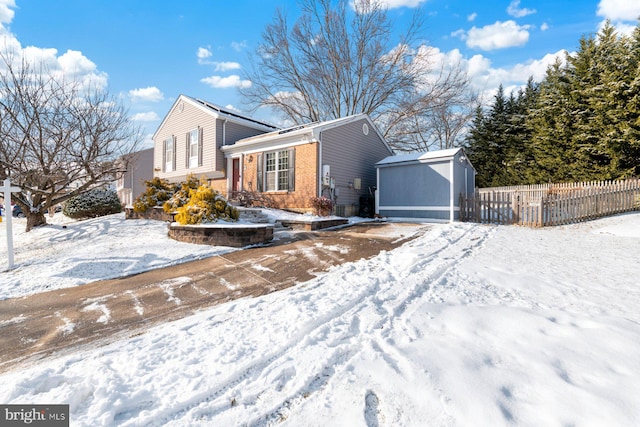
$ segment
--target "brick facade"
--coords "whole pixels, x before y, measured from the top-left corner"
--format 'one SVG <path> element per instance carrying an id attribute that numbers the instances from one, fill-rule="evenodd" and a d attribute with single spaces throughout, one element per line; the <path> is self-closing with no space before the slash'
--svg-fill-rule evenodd
<path id="1" fill-rule="evenodd" d="M 313 210 L 310 204 L 310 199 L 317 195 L 318 175 L 318 142 L 295 145 L 295 187 L 294 191 L 288 192 L 265 192 L 264 194 L 273 201 L 274 207 L 279 208 L 284 208 L 301 212 L 312 212 Z M 250 191 L 256 191 L 257 175 L 257 163 L 258 153 L 254 153 L 249 155 L 244 156 L 243 175 L 243 189 Z"/>
<path id="2" fill-rule="evenodd" d="M 209 180 L 208 182 L 209 184 L 212 188 L 213 189 L 217 191 L 225 197 L 228 197 L 227 190 L 227 179 L 225 178 L 220 178 L 222 179 L 217 179 Z"/>

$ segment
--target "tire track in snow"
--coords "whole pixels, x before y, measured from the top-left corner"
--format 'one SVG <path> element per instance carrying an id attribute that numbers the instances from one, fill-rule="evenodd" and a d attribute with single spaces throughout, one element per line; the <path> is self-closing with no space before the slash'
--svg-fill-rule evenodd
<path id="1" fill-rule="evenodd" d="M 161 419 L 153 419 L 152 424 L 157 426 L 182 417 L 189 412 L 197 414 L 199 420 L 212 420 L 239 404 L 245 406 L 241 409 L 257 413 L 250 424 L 263 426 L 277 424 L 292 416 L 311 394 L 323 392 L 329 384 L 363 348 L 363 337 L 375 351 L 381 353 L 382 359 L 398 371 L 410 371 L 410 366 L 404 370 L 405 358 L 386 341 L 397 319 L 404 317 L 412 305 L 443 280 L 453 266 L 478 251 L 490 234 L 488 226 L 450 226 L 440 235 L 434 236 L 435 242 L 411 241 L 398 249 L 409 254 L 414 251 L 424 252 L 424 256 L 401 271 L 379 271 L 387 264 L 375 260 L 381 256 L 397 256 L 393 251 L 368 260 L 362 260 L 339 268 L 352 272 L 354 268 L 372 274 L 386 273 L 388 279 L 363 285 L 359 290 L 348 294 L 349 300 L 332 301 L 336 307 L 313 320 L 273 352 L 255 360 L 212 390 L 207 391 L 174 408 Z M 275 372 L 283 372 L 296 360 L 310 360 L 314 361 L 314 366 L 301 370 L 290 370 L 286 383 L 303 383 L 285 394 L 284 387 L 269 389 L 272 382 L 263 380 Z M 299 297 L 305 293 L 317 291 L 323 285 L 315 279 L 294 294 Z M 243 396 L 239 403 L 235 396 Z M 375 414 L 381 415 L 376 405 Z M 378 396 L 370 390 L 371 396 Z M 439 244 L 434 250 L 433 243 Z"/>
<path id="2" fill-rule="evenodd" d="M 367 328 L 365 332 L 385 331 L 382 337 L 387 336 L 392 330 L 394 319 L 405 313 L 407 307 L 412 301 L 417 300 L 429 290 L 434 282 L 440 283 L 443 279 L 456 264 L 476 252 L 484 243 L 488 235 L 486 227 L 475 226 L 462 230 L 461 234 L 444 236 L 444 244 L 411 268 L 413 272 L 430 266 L 433 271 L 427 278 L 426 282 L 427 286 L 421 286 L 425 281 L 418 283 L 407 295 L 395 309 L 391 310 L 385 309 L 377 297 L 377 292 L 368 292 L 364 299 L 350 309 L 342 312 L 339 318 L 334 318 L 333 323 L 338 319 L 348 316 L 356 316 L 364 311 L 376 312 L 380 318 Z M 410 366 L 403 370 L 409 363 L 394 347 L 388 344 L 386 339 L 381 339 L 374 334 L 363 342 L 359 331 L 348 338 L 357 340 L 344 344 L 351 348 L 352 356 L 348 359 L 352 359 L 358 354 L 368 341 L 371 348 L 381 354 L 382 359 L 397 372 L 410 377 Z M 309 393 L 303 388 L 279 405 L 274 411 L 249 425 L 272 425 L 283 421 L 283 413 L 288 416 L 293 410 L 296 403 L 301 404 L 305 401 L 299 397 Z M 368 425 L 376 425 L 372 420 L 384 419 L 384 415 L 377 406 L 378 398 L 374 391 L 368 390 L 368 403 L 374 402 L 371 396 L 375 396 L 376 407 L 366 406 L 365 419 Z M 324 372 L 334 362 L 330 359 L 325 362 Z M 396 277 L 405 278 L 412 273 L 401 272 Z M 441 255 L 446 252 L 454 255 L 442 258 Z M 323 385 L 327 385 L 332 378 L 327 378 Z M 475 242 L 470 246 L 466 246 L 469 240 Z M 345 365 L 348 360 L 344 360 L 339 366 Z M 443 393 L 436 387 L 435 392 Z M 262 422 L 265 418 L 272 422 Z M 415 241 L 406 246 L 411 247 Z M 339 370 L 333 369 L 334 373 Z"/>
<path id="3" fill-rule="evenodd" d="M 232 392 L 236 389 L 243 389 L 245 381 L 263 377 L 259 373 L 270 372 L 269 367 L 281 364 L 279 361 L 298 349 L 304 349 L 309 348 L 308 341 L 312 337 L 316 337 L 314 346 L 336 337 L 326 333 L 327 324 L 343 317 L 345 313 L 349 312 L 361 302 L 363 297 L 370 291 L 363 291 L 356 296 L 344 307 L 338 307 L 310 324 L 307 328 L 302 329 L 283 346 L 270 354 L 258 359 L 242 369 L 239 373 L 230 377 L 214 390 L 202 393 L 190 402 L 178 406 L 169 414 L 159 420 L 155 417 L 147 422 L 151 425 L 163 425 L 170 421 L 181 417 L 186 413 L 204 404 L 213 404 L 216 399 L 229 397 L 241 394 Z M 340 365 L 346 364 L 356 353 L 343 350 L 326 359 L 314 377 L 327 378 L 326 372 L 334 373 L 337 359 L 343 361 Z M 221 407 L 200 415 L 201 419 L 212 418 L 224 411 L 232 408 L 231 402 L 233 398 L 229 398 L 226 405 L 214 405 Z M 296 396 L 309 393 L 304 386 L 303 389 L 286 398 L 279 407 L 285 407 L 292 406 L 291 402 L 295 401 Z M 325 385 L 328 381 L 312 381 L 308 384 L 312 389 L 316 387 L 318 383 Z M 350 339 L 359 332 L 347 327 L 347 333 Z M 279 409 L 274 409 L 266 418 L 272 419 L 277 417 L 270 415 L 277 413 Z M 262 414 L 259 418 L 265 418 Z M 320 338 L 324 335 L 325 339 Z"/>

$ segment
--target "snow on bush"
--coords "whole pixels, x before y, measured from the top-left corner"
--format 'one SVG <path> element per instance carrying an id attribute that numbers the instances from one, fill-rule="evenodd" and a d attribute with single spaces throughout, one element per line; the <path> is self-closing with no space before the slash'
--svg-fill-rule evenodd
<path id="1" fill-rule="evenodd" d="M 175 212 L 181 207 L 188 203 L 191 191 L 197 189 L 199 186 L 207 184 L 204 178 L 200 180 L 196 178 L 192 173 L 187 177 L 187 181 L 181 183 L 179 187 L 167 201 L 163 205 L 164 211 L 168 213 Z"/>
<path id="2" fill-rule="evenodd" d="M 66 201 L 62 212 L 67 216 L 74 219 L 85 218 L 93 218 L 118 213 L 122 211 L 122 207 L 116 192 L 110 189 L 97 188 L 73 197 Z"/>
<path id="3" fill-rule="evenodd" d="M 218 192 L 206 185 L 200 185 L 197 189 L 190 189 L 187 203 L 179 207 L 175 216 L 175 220 L 182 225 L 193 224 L 199 224 L 209 222 L 215 222 L 219 219 L 230 221 L 237 221 L 239 217 L 239 212 L 233 206 L 229 205 L 226 199 Z"/>
<path id="4" fill-rule="evenodd" d="M 169 183 L 166 179 L 156 177 L 145 182 L 147 188 L 143 194 L 142 194 L 134 201 L 133 206 L 134 211 L 138 213 L 143 213 L 152 208 L 158 206 L 163 206 L 164 203 L 169 200 L 180 187 L 179 185 Z"/>

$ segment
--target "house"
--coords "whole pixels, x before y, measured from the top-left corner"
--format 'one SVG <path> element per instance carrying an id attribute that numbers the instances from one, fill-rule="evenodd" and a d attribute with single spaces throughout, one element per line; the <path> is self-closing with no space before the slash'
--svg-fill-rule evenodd
<path id="1" fill-rule="evenodd" d="M 145 181 L 153 179 L 153 170 L 154 148 L 150 148 L 123 156 L 127 164 L 127 169 L 124 175 L 117 180 L 115 185 L 117 194 L 120 201 L 124 206 L 132 206 L 134 200 L 146 190 Z"/>
<path id="2" fill-rule="evenodd" d="M 227 162 L 221 149 L 241 139 L 276 130 L 275 126 L 201 100 L 181 94 L 176 100 L 153 136 L 154 146 L 153 171 L 154 176 L 173 182 L 184 181 L 190 174 L 207 179 L 213 188 L 223 193 L 228 192 Z"/>
<path id="3" fill-rule="evenodd" d="M 376 164 L 377 172 L 377 184 L 376 213 L 382 216 L 454 221 L 460 217 L 460 193 L 473 194 L 475 187 L 475 170 L 462 148 L 455 148 L 437 151 L 407 154 L 387 157 Z"/>
<path id="4" fill-rule="evenodd" d="M 227 161 L 226 170 L 230 171 L 227 176 L 229 191 L 248 191 L 262 193 L 270 199 L 275 207 L 304 212 L 313 210 L 310 203 L 313 197 L 324 196 L 332 200 L 336 208 L 334 212 L 338 215 L 345 216 L 358 215 L 370 204 L 370 214 L 373 215 L 373 199 L 376 183 L 375 163 L 394 153 L 367 114 L 359 114 L 348 117 L 303 125 L 241 139 L 232 144 L 222 146 L 221 150 Z"/>

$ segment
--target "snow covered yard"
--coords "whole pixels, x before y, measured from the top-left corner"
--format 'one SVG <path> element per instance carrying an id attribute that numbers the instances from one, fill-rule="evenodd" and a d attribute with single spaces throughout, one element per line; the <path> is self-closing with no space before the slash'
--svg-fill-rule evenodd
<path id="1" fill-rule="evenodd" d="M 105 347 L 89 349 L 0 376 L 0 403 L 70 403 L 72 425 L 136 426 L 141 425 L 427 425 L 434 426 L 501 425 L 639 426 L 640 420 L 640 212 L 580 224 L 539 230 L 466 224 L 432 224 L 422 237 L 371 259 L 342 265 L 302 285 L 255 299 L 236 300 Z M 124 264 L 129 256 L 112 238 L 113 233 L 139 247 L 136 261 L 157 257 L 167 264 L 192 254 L 160 250 L 154 232 L 142 226 L 137 233 L 110 227 L 111 216 L 105 221 L 93 220 L 83 256 L 103 260 L 98 248 L 110 248 Z M 51 248 L 46 264 L 16 257 L 23 283 L 33 274 L 41 281 L 77 267 L 76 255 Z M 51 243 L 71 240 L 65 229 L 39 236 Z M 4 296 L 17 285 L 0 273 L 0 288 Z M 205 248 L 192 248 L 201 257 Z"/>

